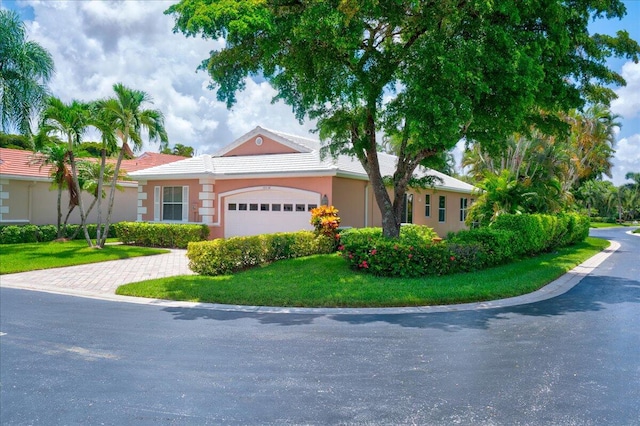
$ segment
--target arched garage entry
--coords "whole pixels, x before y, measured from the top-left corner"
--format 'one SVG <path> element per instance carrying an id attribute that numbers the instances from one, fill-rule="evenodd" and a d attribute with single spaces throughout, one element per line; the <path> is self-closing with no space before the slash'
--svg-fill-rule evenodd
<path id="1" fill-rule="evenodd" d="M 304 229 L 309 230 L 313 228 L 310 222 L 310 210 L 318 206 L 322 195 L 316 192 L 284 187 L 262 186 L 258 187 L 245 188 L 220 194 L 220 198 L 224 204 L 224 237 L 255 235 L 267 233 L 298 231 Z"/>

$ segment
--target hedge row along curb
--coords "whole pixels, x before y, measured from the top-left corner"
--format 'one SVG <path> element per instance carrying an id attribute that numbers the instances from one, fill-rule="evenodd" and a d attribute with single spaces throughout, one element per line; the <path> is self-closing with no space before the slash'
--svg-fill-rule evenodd
<path id="1" fill-rule="evenodd" d="M 428 275 L 444 275 L 453 273 L 474 271 L 510 262 L 520 257 L 552 250 L 558 247 L 574 244 L 585 240 L 589 231 L 589 219 L 584 216 L 568 213 L 555 216 L 534 214 L 510 215 L 501 215 L 492 226 L 462 231 L 449 234 L 446 240 L 439 242 L 423 237 L 409 236 L 401 234 L 399 239 L 383 239 L 380 228 L 356 229 L 348 230 L 341 234 L 339 251 L 351 268 L 386 277 L 416 277 Z"/>
<path id="2" fill-rule="evenodd" d="M 332 238 L 309 231 L 301 231 L 242 237 L 236 237 L 199 242 L 192 242 L 188 244 L 187 256 L 190 261 L 189 268 L 196 273 L 203 275 L 223 275 L 274 261 L 313 255 L 330 253 L 334 251 L 334 242 Z"/>

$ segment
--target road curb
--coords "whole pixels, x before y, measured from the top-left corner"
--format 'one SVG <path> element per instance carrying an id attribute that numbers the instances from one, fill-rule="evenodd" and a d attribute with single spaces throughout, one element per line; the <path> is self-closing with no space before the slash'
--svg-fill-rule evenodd
<path id="1" fill-rule="evenodd" d="M 413 307 L 365 308 L 297 308 L 233 305 L 206 303 L 173 301 L 98 293 L 76 289 L 42 288 L 31 288 L 27 286 L 15 285 L 0 285 L 0 287 L 20 289 L 118 302 L 122 302 L 171 308 L 203 309 L 263 314 L 302 314 L 325 315 L 352 315 L 365 314 L 370 315 L 457 312 L 500 308 L 528 304 L 543 301 L 564 294 L 576 285 L 612 254 L 620 248 L 620 244 L 610 240 L 610 246 L 604 250 L 588 259 L 559 278 L 534 292 L 515 297 L 490 301 L 451 305 L 444 305 Z"/>

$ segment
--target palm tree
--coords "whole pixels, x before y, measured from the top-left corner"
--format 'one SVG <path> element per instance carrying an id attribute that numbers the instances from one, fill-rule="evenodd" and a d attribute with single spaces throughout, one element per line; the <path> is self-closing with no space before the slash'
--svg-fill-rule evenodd
<path id="1" fill-rule="evenodd" d="M 47 98 L 46 106 L 42 114 L 39 132 L 43 135 L 59 135 L 66 139 L 66 146 L 68 158 L 71 168 L 73 183 L 73 191 L 70 198 L 70 208 L 76 204 L 79 208 L 81 219 L 81 223 L 88 245 L 93 246 L 86 227 L 86 216 L 81 195 L 81 187 L 79 183 L 77 167 L 73 149 L 80 144 L 82 140 L 82 136 L 88 125 L 88 105 L 75 100 L 68 104 L 63 103 L 61 100 L 54 97 Z"/>
<path id="2" fill-rule="evenodd" d="M 62 193 L 65 188 L 69 189 L 73 188 L 73 180 L 68 167 L 68 152 L 66 146 L 60 143 L 53 142 L 42 147 L 33 156 L 31 163 L 39 165 L 41 170 L 44 167 L 50 166 L 50 176 L 52 179 L 52 187 L 57 188 L 57 238 L 61 238 L 64 234 L 64 230 L 62 226 L 62 214 L 61 203 Z"/>
<path id="3" fill-rule="evenodd" d="M 139 150 L 142 146 L 142 138 L 141 131 L 146 130 L 150 141 L 161 141 L 161 148 L 165 148 L 168 144 L 168 139 L 164 124 L 164 117 L 161 111 L 152 109 L 144 109 L 144 104 L 153 102 L 151 98 L 146 92 L 129 88 L 120 83 L 113 86 L 116 96 L 100 102 L 100 106 L 104 123 L 109 125 L 120 141 L 120 150 L 115 168 L 109 196 L 107 216 L 100 246 L 104 246 L 108 233 L 114 202 L 116 186 L 120 170 L 121 163 L 125 153 L 131 150 L 130 144 L 133 144 L 133 150 Z"/>
<path id="4" fill-rule="evenodd" d="M 115 169 L 112 165 L 108 171 L 107 169 L 106 158 L 108 153 L 111 154 L 117 150 L 117 142 L 106 110 L 103 105 L 103 101 L 97 101 L 90 105 L 90 124 L 99 131 L 101 135 L 100 160 L 97 171 L 99 172 L 92 178 L 96 183 L 95 193 L 103 194 L 103 184 L 110 180 L 107 175 L 113 179 Z M 103 247 L 102 240 L 102 202 L 103 196 L 99 197 L 96 195 L 91 207 L 92 209 L 97 199 L 96 243 L 96 246 Z M 118 179 L 122 180 L 119 176 Z"/>
<path id="5" fill-rule="evenodd" d="M 23 23 L 16 12 L 7 10 L 0 10 L 0 129 L 5 131 L 11 128 L 16 128 L 23 134 L 31 134 L 30 120 L 33 114 L 41 109 L 47 94 L 46 85 L 54 71 L 54 64 L 51 55 L 41 46 L 35 42 L 26 40 L 26 31 Z"/>

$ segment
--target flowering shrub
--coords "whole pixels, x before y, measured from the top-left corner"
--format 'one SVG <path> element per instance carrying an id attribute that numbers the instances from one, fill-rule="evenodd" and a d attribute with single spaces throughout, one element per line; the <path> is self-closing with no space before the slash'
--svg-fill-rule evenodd
<path id="1" fill-rule="evenodd" d="M 373 228 L 351 229 L 342 232 L 338 249 L 343 257 L 353 269 L 365 270 L 376 275 L 385 276 L 412 277 L 424 275 L 431 273 L 440 275 L 449 272 L 451 262 L 449 259 L 453 254 L 447 247 L 441 244 L 433 244 L 433 238 L 438 235 L 430 228 L 414 225 L 402 227 L 399 239 L 388 239 L 383 237 L 381 228 Z"/>
<path id="2" fill-rule="evenodd" d="M 402 226 L 399 239 L 384 239 L 381 228 L 352 229 L 342 232 L 338 249 L 351 268 L 382 276 L 413 277 L 475 271 L 511 261 L 521 256 L 539 253 L 559 246 L 581 242 L 586 238 L 588 231 L 588 220 L 573 214 L 565 214 L 556 216 L 542 215 L 500 215 L 494 226 L 477 229 L 467 230 L 449 234 L 446 241 L 434 244 L 433 239 L 436 235 L 429 228 L 416 226 Z"/>
<path id="3" fill-rule="evenodd" d="M 333 206 L 326 206 L 322 205 L 311 210 L 311 218 L 310 222 L 315 228 L 317 234 L 320 234 L 335 238 L 341 220 L 338 214 L 339 211 Z"/>

